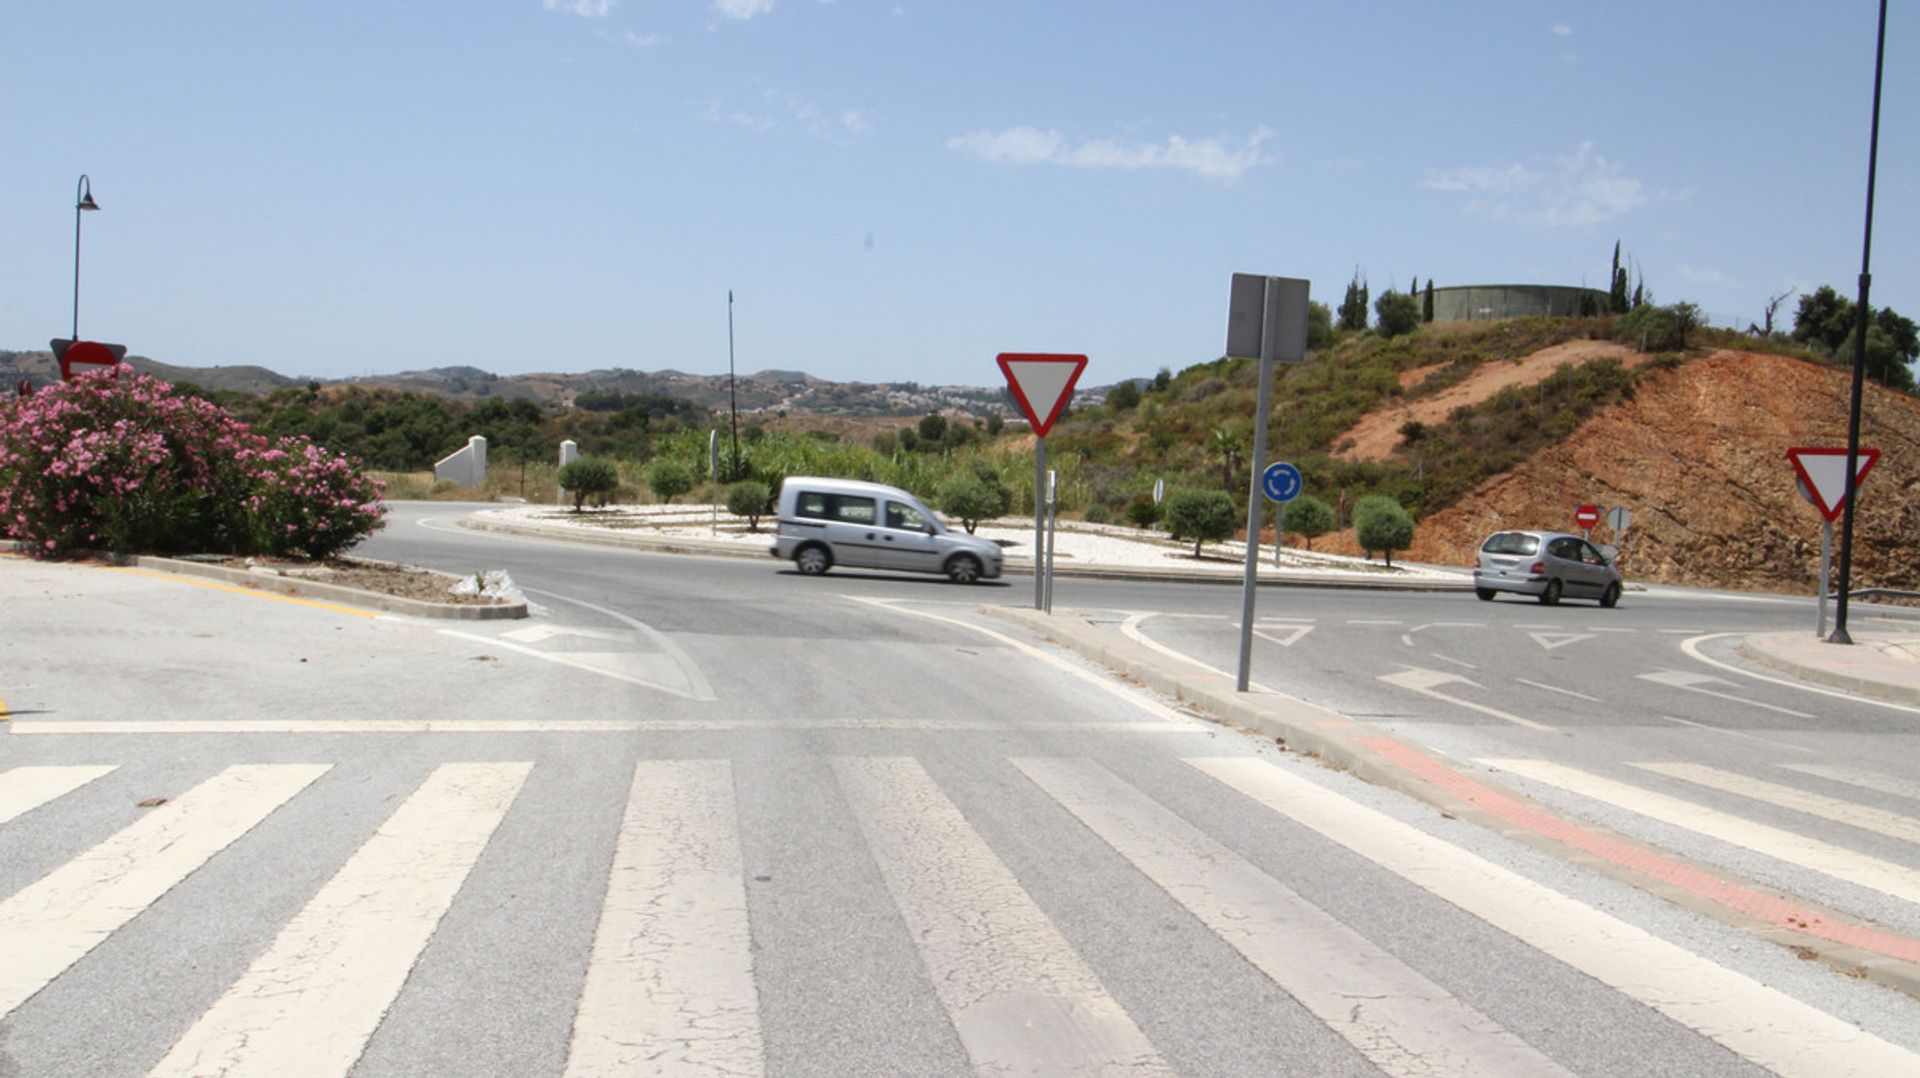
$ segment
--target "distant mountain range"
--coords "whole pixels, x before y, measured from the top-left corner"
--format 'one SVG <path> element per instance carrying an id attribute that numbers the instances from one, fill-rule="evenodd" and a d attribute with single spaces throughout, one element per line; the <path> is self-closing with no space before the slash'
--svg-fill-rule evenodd
<path id="1" fill-rule="evenodd" d="M 502 376 L 469 366 L 451 366 L 387 375 L 312 380 L 322 385 L 347 385 L 434 394 L 458 400 L 529 399 L 545 404 L 565 404 L 588 392 L 658 393 L 687 400 L 711 409 L 724 410 L 729 406 L 729 378 L 724 375 L 699 375 L 670 370 L 649 372 L 618 368 L 575 373 L 536 373 Z M 886 383 L 832 382 L 797 371 L 769 370 L 737 377 L 732 391 L 741 412 L 800 411 L 831 415 L 870 416 L 914 416 L 940 411 L 973 415 L 1018 414 L 1006 389 L 997 387 L 925 386 L 911 382 Z M 126 361 L 140 372 L 177 384 L 188 383 L 210 390 L 257 395 L 309 383 L 257 366 L 184 367 L 130 354 Z M 58 365 L 50 351 L 0 351 L 0 385 L 10 387 L 23 380 L 42 386 L 58 379 Z M 1080 406 L 1103 400 L 1109 386 L 1077 387 L 1074 404 Z"/>

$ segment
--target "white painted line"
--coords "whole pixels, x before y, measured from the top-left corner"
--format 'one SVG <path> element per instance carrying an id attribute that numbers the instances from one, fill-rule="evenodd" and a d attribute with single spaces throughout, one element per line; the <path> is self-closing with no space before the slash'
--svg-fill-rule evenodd
<path id="1" fill-rule="evenodd" d="M 1714 733 L 1805 753 L 1815 751 L 1814 749 L 1752 734 L 1667 715 L 1655 715 L 1654 717 L 1664 721 Z"/>
<path id="2" fill-rule="evenodd" d="M 0 823 L 5 823 L 39 806 L 75 790 L 116 769 L 115 765 L 81 765 L 77 766 L 20 766 L 0 773 Z"/>
<path id="3" fill-rule="evenodd" d="M 1633 634 L 1641 631 L 1634 628 L 1616 627 L 1588 626 L 1587 629 L 1588 633 L 1593 634 L 1611 633 L 1614 634 Z"/>
<path id="4" fill-rule="evenodd" d="M 1567 1074 L 1558 1064 L 1389 953 L 1093 762 L 1015 758 L 1014 765 L 1232 947 L 1388 1075 Z"/>
<path id="5" fill-rule="evenodd" d="M 227 768 L 162 806 L 0 903 L 0 1001 L 0 1017 L 12 1011 L 79 959 L 328 770 L 328 765 L 242 765 Z"/>
<path id="6" fill-rule="evenodd" d="M 670 657 L 678 666 L 687 686 L 685 694 L 692 699 L 709 702 L 718 698 L 695 662 L 672 638 L 648 625 L 618 611 L 552 592 L 530 590 L 530 594 L 538 595 L 594 611 L 628 626 L 651 641 L 661 653 Z"/>
<path id="7" fill-rule="evenodd" d="M 1256 628 L 1252 631 L 1253 635 L 1269 641 L 1283 647 L 1291 647 L 1316 627 L 1312 625 L 1296 625 L 1292 626 L 1274 626 L 1286 631 L 1285 637 Z"/>
<path id="8" fill-rule="evenodd" d="M 344 1075 L 351 1070 L 527 776 L 531 763 L 462 763 L 442 765 L 400 806 L 282 930 L 272 944 L 174 1046 L 150 1074 L 156 1078 L 213 1074 Z"/>
<path id="9" fill-rule="evenodd" d="M 834 730 L 1081 731 L 1159 733 L 1189 732 L 1190 720 L 1169 711 L 1181 720 L 1179 726 L 1167 721 L 1097 722 L 1050 721 L 1030 722 L 969 719 L 829 719 L 798 721 L 725 718 L 657 720 L 645 719 L 569 720 L 418 720 L 396 719 L 335 720 L 129 720 L 12 722 L 13 736 L 158 734 L 165 735 L 237 734 L 436 733 L 552 733 L 619 732 L 674 733 L 751 730 Z"/>
<path id="10" fill-rule="evenodd" d="M 1907 799 L 1920 800 L 1920 783 L 1879 774 L 1840 766 L 1813 764 L 1781 764 L 1784 768 L 1877 792 Z"/>
<path id="11" fill-rule="evenodd" d="M 1400 620 L 1349 620 L 1345 623 L 1349 625 L 1366 626 L 1398 626 L 1405 623 Z"/>
<path id="12" fill-rule="evenodd" d="M 1155 1049 L 988 846 L 920 766 L 912 758 L 836 758 L 835 771 L 897 907 L 918 946 L 930 980 L 978 1074 L 1171 1074 Z"/>
<path id="13" fill-rule="evenodd" d="M 1555 732 L 1553 727 L 1490 707 L 1455 697 L 1436 691 L 1437 686 L 1456 683 L 1479 687 L 1477 683 L 1461 676 L 1419 668 L 1408 668 L 1400 672 L 1379 676 L 1377 680 L 1403 688 L 1413 692 L 1531 729 L 1547 732 Z"/>
<path id="14" fill-rule="evenodd" d="M 1550 651 L 1563 646 L 1593 638 L 1593 633 L 1575 633 L 1563 632 L 1531 632 L 1527 635 L 1543 648 Z"/>
<path id="15" fill-rule="evenodd" d="M 1745 637 L 1747 633 L 1727 632 L 1697 636 L 1681 642 L 1680 647 L 1690 657 L 1700 662 L 1750 679 L 1842 700 L 1861 705 L 1881 708 L 1920 716 L 1920 708 L 1852 694 L 1842 691 L 1758 673 L 1706 656 L 1699 648 L 1706 641 L 1730 637 Z"/>
<path id="16" fill-rule="evenodd" d="M 1524 685 L 1569 696 L 1591 702 L 1601 702 L 1599 698 L 1575 691 L 1525 679 L 1515 678 L 1516 682 Z"/>
<path id="17" fill-rule="evenodd" d="M 1635 675 L 1641 680 L 1694 692 L 1709 696 L 1798 718 L 1811 720 L 1815 716 L 1791 709 L 1757 701 L 1734 694 L 1704 687 L 1706 683 L 1732 684 L 1714 676 L 1682 671 L 1655 671 L 1657 672 Z"/>
<path id="18" fill-rule="evenodd" d="M 636 765 L 578 1009 L 565 1074 L 577 1078 L 655 1073 L 761 1074 L 765 1064 L 752 962 L 750 932 L 731 763 L 726 760 L 647 760 Z"/>
<path id="19" fill-rule="evenodd" d="M 1705 631 L 1700 629 L 1681 628 L 1679 629 L 1661 629 L 1656 632 L 1665 635 L 1677 635 L 1694 636 L 1701 635 Z M 1746 635 L 1744 634 L 1718 634 L 1721 635 Z"/>
<path id="20" fill-rule="evenodd" d="M 1404 646 L 1411 647 L 1415 645 L 1411 634 L 1402 634 L 1401 641 Z"/>
<path id="21" fill-rule="evenodd" d="M 1920 822 L 1895 813 L 1703 765 L 1675 762 L 1631 763 L 1635 767 L 1711 788 L 1920 845 Z"/>
<path id="22" fill-rule="evenodd" d="M 1438 653 L 1434 653 L 1430 652 L 1429 655 L 1433 658 L 1465 669 L 1474 670 L 1480 669 L 1477 665 L 1466 661 L 1457 659 Z"/>
<path id="23" fill-rule="evenodd" d="M 1188 759 L 1198 769 L 1467 912 L 1685 1026 L 1715 1040 L 1752 1063 L 1787 1076 L 1867 1076 L 1920 1073 L 1920 1056 L 1596 909 L 1256 758 Z"/>
<path id="24" fill-rule="evenodd" d="M 1874 858 L 1788 831 L 1755 822 L 1699 804 L 1541 760 L 1511 759 L 1481 759 L 1479 763 L 1530 779 L 1838 879 L 1911 902 L 1920 902 L 1920 870 Z"/>
<path id="25" fill-rule="evenodd" d="M 1140 626 L 1146 620 L 1160 615 L 1153 613 L 1135 613 L 1127 617 L 1121 627 L 1122 633 L 1129 639 L 1160 654 L 1188 664 L 1206 672 L 1225 677 L 1233 677 L 1230 673 L 1161 644 L 1145 635 Z"/>

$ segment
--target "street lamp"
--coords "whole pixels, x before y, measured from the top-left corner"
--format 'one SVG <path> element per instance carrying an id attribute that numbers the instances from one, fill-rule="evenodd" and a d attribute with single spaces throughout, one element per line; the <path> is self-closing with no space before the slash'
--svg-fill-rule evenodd
<path id="1" fill-rule="evenodd" d="M 79 292 L 80 264 L 81 215 L 83 211 L 98 211 L 100 207 L 91 194 L 89 177 L 83 173 L 79 178 L 76 191 L 76 224 L 72 339 L 78 341 L 77 318 Z"/>

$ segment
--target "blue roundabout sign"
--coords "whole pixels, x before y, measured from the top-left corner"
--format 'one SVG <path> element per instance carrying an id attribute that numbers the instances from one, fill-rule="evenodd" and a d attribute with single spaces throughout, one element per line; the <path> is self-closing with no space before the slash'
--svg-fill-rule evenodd
<path id="1" fill-rule="evenodd" d="M 1262 485 L 1266 498 L 1277 503 L 1285 503 L 1297 497 L 1302 492 L 1303 482 L 1299 469 L 1290 463 L 1276 462 L 1265 469 L 1262 475 Z"/>

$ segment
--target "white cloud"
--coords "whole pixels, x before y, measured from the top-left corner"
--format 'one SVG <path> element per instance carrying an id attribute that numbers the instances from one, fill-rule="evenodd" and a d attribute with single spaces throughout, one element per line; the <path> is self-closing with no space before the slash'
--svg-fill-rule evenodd
<path id="1" fill-rule="evenodd" d="M 1564 37 L 1568 37 L 1572 35 L 1573 31 L 1569 25 L 1563 23 L 1557 24 L 1552 28 L 1552 32 L 1555 36 Z"/>
<path id="2" fill-rule="evenodd" d="M 727 18 L 745 21 L 771 11 L 775 5 L 775 0 L 712 0 L 712 6 L 720 14 Z"/>
<path id="3" fill-rule="evenodd" d="M 1261 126 L 1237 148 L 1216 137 L 1191 139 L 1174 134 L 1162 142 L 1129 142 L 1103 138 L 1072 144 L 1061 131 L 1018 126 L 999 131 L 975 131 L 947 139 L 948 149 L 992 163 L 1013 165 L 1052 164 L 1086 168 L 1115 168 L 1120 169 L 1171 168 L 1227 184 L 1238 181 L 1248 170 L 1271 159 L 1258 149 L 1273 133 Z"/>
<path id="4" fill-rule="evenodd" d="M 1471 194 L 1463 209 L 1471 215 L 1546 227 L 1586 226 L 1612 220 L 1646 203 L 1647 197 L 1642 182 L 1624 174 L 1619 166 L 1594 153 L 1591 141 L 1580 144 L 1572 154 L 1530 164 L 1467 167 L 1430 176 L 1424 184 L 1431 189 Z"/>
<path id="5" fill-rule="evenodd" d="M 613 0 L 543 0 L 544 9 L 551 11 L 566 11 L 583 17 L 594 18 L 607 16 L 613 6 Z"/>
<path id="6" fill-rule="evenodd" d="M 1683 263 L 1676 267 L 1682 278 L 1692 284 L 1732 289 L 1744 289 L 1745 285 L 1717 269 L 1697 269 Z"/>
<path id="7" fill-rule="evenodd" d="M 862 136 L 872 132 L 876 127 L 864 110 L 846 109 L 834 116 L 814 102 L 791 92 L 769 89 L 761 93 L 762 108 L 758 110 L 732 109 L 715 100 L 700 101 L 703 117 L 711 122 L 724 122 L 758 134 L 781 130 L 796 131 L 841 145 L 850 145 L 850 136 Z"/>
<path id="8" fill-rule="evenodd" d="M 839 122 L 840 126 L 847 131 L 854 134 L 863 134 L 870 133 L 873 129 L 873 124 L 865 115 L 858 110 L 846 110 L 840 115 Z"/>

